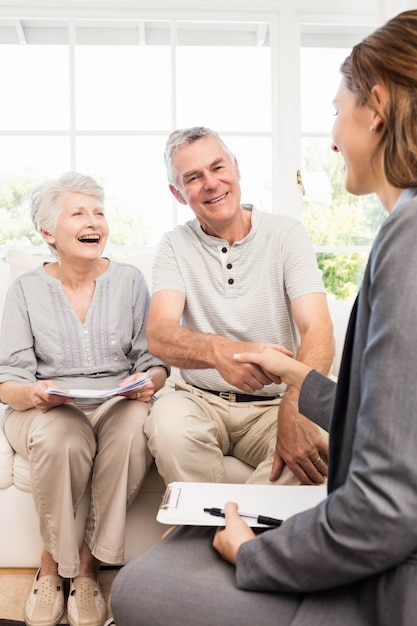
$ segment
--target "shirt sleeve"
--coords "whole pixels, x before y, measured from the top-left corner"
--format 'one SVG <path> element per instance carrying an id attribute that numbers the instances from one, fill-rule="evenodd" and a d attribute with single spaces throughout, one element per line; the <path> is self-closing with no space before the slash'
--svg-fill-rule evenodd
<path id="1" fill-rule="evenodd" d="M 133 328 L 132 347 L 128 356 L 132 363 L 132 368 L 131 373 L 136 373 L 143 372 L 152 367 L 159 366 L 164 366 L 169 375 L 170 368 L 159 359 L 155 357 L 149 352 L 146 335 L 146 325 L 148 316 L 150 301 L 149 291 L 144 277 L 142 273 L 138 272 L 133 283 L 132 306 L 134 321 Z"/>
<path id="2" fill-rule="evenodd" d="M 307 233 L 301 223 L 294 221 L 282 243 L 282 259 L 284 270 L 284 278 L 286 291 L 290 300 L 292 301 L 297 298 L 312 293 L 325 293 L 325 290 L 322 278 L 322 273 L 318 267 L 316 254 L 312 243 Z"/>
<path id="3" fill-rule="evenodd" d="M 35 381 L 36 368 L 37 362 L 32 333 L 23 291 L 20 283 L 17 279 L 9 288 L 7 295 L 3 312 L 0 347 L 0 383 L 12 380 L 24 383 Z"/>

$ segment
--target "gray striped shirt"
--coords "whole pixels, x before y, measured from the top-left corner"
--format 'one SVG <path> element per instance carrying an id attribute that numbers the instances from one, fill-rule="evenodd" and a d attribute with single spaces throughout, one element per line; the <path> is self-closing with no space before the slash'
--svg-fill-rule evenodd
<path id="1" fill-rule="evenodd" d="M 183 325 L 206 334 L 216 334 L 238 341 L 258 341 L 280 343 L 296 354 L 299 346 L 299 337 L 292 313 L 291 302 L 300 296 L 325 291 L 312 244 L 301 224 L 293 218 L 260 212 L 251 205 L 243 205 L 244 210 L 252 210 L 252 223 L 250 232 L 244 239 L 230 246 L 228 242 L 204 233 L 197 219 L 192 220 L 165 235 L 158 248 L 153 271 L 153 292 L 168 289 L 178 290 L 185 294 L 186 301 L 183 316 Z M 213 369 L 181 370 L 182 377 L 189 383 L 208 389 L 221 390 L 235 390 Z M 268 396 L 282 391 L 285 386 L 271 385 L 263 390 Z"/>

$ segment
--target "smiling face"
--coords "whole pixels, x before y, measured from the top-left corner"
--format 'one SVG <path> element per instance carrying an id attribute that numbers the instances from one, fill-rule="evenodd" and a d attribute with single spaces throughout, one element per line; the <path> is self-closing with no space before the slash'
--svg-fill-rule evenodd
<path id="1" fill-rule="evenodd" d="M 82 259 L 94 260 L 101 256 L 106 244 L 109 232 L 109 228 L 104 215 L 104 210 L 98 199 L 93 196 L 76 192 L 65 191 L 59 199 L 59 207 L 60 211 L 55 230 L 53 234 L 41 230 L 42 235 L 47 243 L 54 244 L 59 257 L 73 260 Z"/>
<path id="2" fill-rule="evenodd" d="M 333 103 L 336 109 L 336 119 L 332 130 L 333 142 L 333 151 L 340 152 L 343 157 L 345 165 L 345 186 L 347 191 L 356 195 L 368 194 L 379 190 L 382 181 L 381 160 L 373 157 L 378 141 L 378 134 L 380 119 L 367 104 L 358 104 L 357 95 L 348 89 L 343 78 Z"/>
<path id="3" fill-rule="evenodd" d="M 184 204 L 188 204 L 207 233 L 217 232 L 233 222 L 240 209 L 241 192 L 240 187 L 240 174 L 236 160 L 232 162 L 215 137 L 203 137 L 191 143 L 181 146 L 175 153 L 173 157 L 173 167 L 176 173 L 176 186 L 170 185 L 170 189 L 178 201 Z"/>

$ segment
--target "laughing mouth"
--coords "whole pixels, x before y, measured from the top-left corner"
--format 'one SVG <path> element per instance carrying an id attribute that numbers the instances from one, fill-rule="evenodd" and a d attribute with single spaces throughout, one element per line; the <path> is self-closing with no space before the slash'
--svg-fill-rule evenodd
<path id="1" fill-rule="evenodd" d="M 227 195 L 227 193 L 223 194 L 223 195 L 213 199 L 214 200 L 209 200 L 205 203 L 210 204 L 214 204 L 224 199 Z"/>
<path id="2" fill-rule="evenodd" d="M 78 240 L 82 243 L 91 243 L 98 244 L 100 241 L 101 237 L 98 235 L 85 235 L 78 238 Z"/>

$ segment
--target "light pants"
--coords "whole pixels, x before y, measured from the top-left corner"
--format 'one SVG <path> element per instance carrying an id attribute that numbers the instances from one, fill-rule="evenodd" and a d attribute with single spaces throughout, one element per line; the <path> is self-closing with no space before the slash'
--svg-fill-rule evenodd
<path id="1" fill-rule="evenodd" d="M 58 564 L 59 575 L 69 578 L 74 577 L 79 572 L 79 548 L 74 518 L 81 497 L 91 486 L 91 497 L 85 526 L 84 539 L 94 556 L 101 561 L 111 564 L 120 563 L 124 557 L 125 527 L 126 511 L 140 488 L 151 461 L 143 431 L 143 424 L 148 411 L 148 404 L 141 402 L 118 397 L 107 401 L 94 411 L 87 415 L 72 404 L 66 404 L 44 413 L 36 409 L 12 412 L 5 422 L 5 433 L 13 449 L 29 463 L 32 492 L 37 513 L 44 547 Z"/>
<path id="2" fill-rule="evenodd" d="M 254 471 L 247 482 L 259 484 L 271 484 L 269 478 L 276 448 L 277 420 L 280 398 L 271 400 L 251 402 L 231 402 L 181 382 L 175 391 L 160 395 L 154 404 L 145 422 L 145 433 L 148 438 L 148 445 L 159 472 L 166 484 L 176 481 L 213 482 L 227 482 L 224 464 L 224 455 L 231 455 L 253 467 Z M 299 481 L 286 465 L 280 477 L 274 484 L 299 485 Z M 327 433 L 322 431 L 323 436 L 328 437 Z"/>

